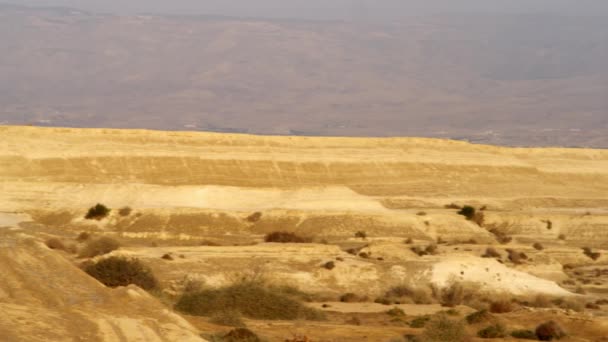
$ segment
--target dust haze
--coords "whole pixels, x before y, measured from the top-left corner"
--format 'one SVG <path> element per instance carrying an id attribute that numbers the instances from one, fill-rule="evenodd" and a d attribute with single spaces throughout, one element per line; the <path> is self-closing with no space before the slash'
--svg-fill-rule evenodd
<path id="1" fill-rule="evenodd" d="M 459 139 L 485 143 L 524 146 L 608 146 L 608 6 L 602 1 L 369 1 L 365 0 L 305 1 L 296 0 L 222 1 L 65 1 L 22 1 L 0 7 L 0 123 L 63 126 L 170 129 L 289 135 L 354 136 L 417 136 Z"/>

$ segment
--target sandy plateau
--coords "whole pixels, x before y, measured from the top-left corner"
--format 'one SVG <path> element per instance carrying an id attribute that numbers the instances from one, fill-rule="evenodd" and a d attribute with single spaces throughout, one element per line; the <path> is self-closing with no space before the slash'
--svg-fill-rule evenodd
<path id="1" fill-rule="evenodd" d="M 265 283 L 296 288 L 309 296 L 304 305 L 324 312 L 323 320 L 277 320 L 242 318 L 247 327 L 267 341 L 406 341 L 425 331 L 411 322 L 417 318 L 446 315 L 457 321 L 499 299 L 509 299 L 513 307 L 507 312 L 493 312 L 489 321 L 464 325 L 470 340 L 482 340 L 476 332 L 491 323 L 500 323 L 509 330 L 535 329 L 538 324 L 554 319 L 568 333 L 564 341 L 608 341 L 608 150 L 544 148 L 505 148 L 423 138 L 310 138 L 132 130 L 0 127 L 0 341 L 211 341 L 233 329 L 205 316 L 196 316 L 174 309 L 174 304 L 192 282 L 208 289 L 230 286 L 243 277 L 261 277 Z M 109 288 L 82 271 L 82 265 L 116 256 L 136 258 L 152 271 L 160 283 L 155 291 L 145 291 L 136 286 Z M 90 259 L 78 255 L 87 243 L 76 239 L 85 231 L 93 238 L 109 237 L 119 242 L 121 248 Z M 429 302 L 416 304 L 416 298 L 403 298 L 385 305 L 386 292 L 399 285 L 426 290 Z M 447 308 L 441 294 L 458 284 L 476 294 Z M 289 232 L 311 240 L 307 243 L 265 243 L 266 235 L 275 232 Z M 100 220 L 84 219 L 88 209 L 99 202 L 113 210 Z M 456 207 L 473 206 L 484 220 L 467 220 Z M 61 241 L 65 248 L 48 248 L 50 238 Z M 386 313 L 395 307 L 404 311 L 395 315 Z M 497 255 L 482 258 L 491 248 Z M 347 300 L 344 295 L 351 294 L 359 300 Z M 507 335 L 498 340 L 518 340 Z"/>

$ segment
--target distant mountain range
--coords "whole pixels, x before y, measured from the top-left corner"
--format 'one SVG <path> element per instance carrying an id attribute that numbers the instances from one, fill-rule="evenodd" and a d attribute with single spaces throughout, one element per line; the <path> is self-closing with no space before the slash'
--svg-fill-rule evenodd
<path id="1" fill-rule="evenodd" d="M 418 17 L 382 24 L 330 21 L 262 20 L 216 17 L 102 15 L 61 8 L 38 9 L 5 5 L 0 7 L 0 124 L 23 124 L 88 127 L 110 127 L 221 131 L 289 135 L 388 136 L 422 136 L 461 139 L 484 143 L 512 145 L 608 147 L 608 18 L 594 17 L 534 15 L 459 15 Z"/>

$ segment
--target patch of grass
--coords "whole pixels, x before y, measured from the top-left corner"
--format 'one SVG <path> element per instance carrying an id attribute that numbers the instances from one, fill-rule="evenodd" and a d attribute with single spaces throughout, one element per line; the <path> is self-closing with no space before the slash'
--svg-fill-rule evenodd
<path id="1" fill-rule="evenodd" d="M 566 334 L 559 324 L 554 321 L 550 321 L 543 323 L 538 326 L 535 331 L 536 337 L 541 341 L 551 341 L 555 339 L 558 340 L 566 336 Z"/>
<path id="2" fill-rule="evenodd" d="M 157 289 L 158 282 L 149 268 L 144 265 L 137 259 L 129 259 L 122 257 L 110 257 L 91 264 L 85 267 L 85 272 L 95 278 L 108 287 L 126 286 L 132 284 L 136 285 L 146 290 Z"/>
<path id="3" fill-rule="evenodd" d="M 478 331 L 477 334 L 478 337 L 486 339 L 495 338 L 503 338 L 507 336 L 506 330 L 503 325 L 502 325 L 498 323 L 493 325 L 492 325 Z"/>
<path id="4" fill-rule="evenodd" d="M 533 340 L 537 340 L 537 336 L 536 335 L 533 331 L 529 330 L 525 330 L 521 329 L 523 330 L 516 330 L 511 332 L 511 336 L 515 338 L 522 339 Z"/>
<path id="5" fill-rule="evenodd" d="M 308 243 L 312 242 L 312 238 L 304 237 L 300 236 L 294 233 L 282 231 L 280 232 L 274 232 L 270 233 L 265 236 L 265 242 L 284 243 Z"/>
<path id="6" fill-rule="evenodd" d="M 109 215 L 110 211 L 111 211 L 109 208 L 102 204 L 98 203 L 98 204 L 90 208 L 85 216 L 85 219 L 90 219 L 101 220 Z"/>
<path id="7" fill-rule="evenodd" d="M 438 318 L 427 323 L 426 327 L 422 336 L 422 341 L 429 342 L 444 342 L 448 341 L 453 342 L 464 342 L 469 340 L 465 330 L 465 327 L 462 321 L 451 320 L 442 314 Z"/>
<path id="8" fill-rule="evenodd" d="M 84 248 L 80 251 L 79 257 L 84 258 L 91 258 L 97 256 L 106 254 L 111 252 L 119 248 L 120 244 L 115 240 L 111 238 L 107 237 L 101 237 L 96 239 L 88 241 Z"/>
<path id="9" fill-rule="evenodd" d="M 214 289 L 206 289 L 192 293 L 186 293 L 180 298 L 175 306 L 177 310 L 188 314 L 202 316 L 209 316 L 224 310 L 233 310 L 241 312 L 244 316 L 254 319 L 281 320 L 291 320 L 302 319 L 319 320 L 323 318 L 322 313 L 306 307 L 296 298 L 274 290 L 258 282 L 241 282 L 225 287 Z"/>

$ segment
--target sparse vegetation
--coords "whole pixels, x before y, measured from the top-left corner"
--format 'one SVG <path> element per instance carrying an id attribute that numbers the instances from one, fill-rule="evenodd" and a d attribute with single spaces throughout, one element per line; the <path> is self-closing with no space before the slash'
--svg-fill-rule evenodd
<path id="1" fill-rule="evenodd" d="M 413 252 L 419 256 L 430 255 L 436 255 L 438 252 L 438 248 L 436 244 L 431 244 L 424 248 L 423 248 L 419 246 L 415 246 L 409 249 Z"/>
<path id="2" fill-rule="evenodd" d="M 280 232 L 274 232 L 270 233 L 265 236 L 265 242 L 284 243 L 308 243 L 312 242 L 312 239 L 307 237 L 302 237 L 294 233 L 282 231 Z"/>
<path id="3" fill-rule="evenodd" d="M 101 237 L 96 239 L 90 240 L 80 252 L 79 257 L 84 258 L 91 258 L 97 256 L 106 254 L 111 252 L 119 248 L 120 244 L 115 240 L 111 238 L 107 237 Z"/>
<path id="4" fill-rule="evenodd" d="M 423 211 L 420 211 L 415 214 L 418 216 L 426 216 L 427 214 L 427 213 Z"/>
<path id="5" fill-rule="evenodd" d="M 398 317 L 405 316 L 405 312 L 401 309 L 397 307 L 395 307 L 391 309 L 387 311 L 386 310 L 386 314 L 390 315 L 391 316 L 396 316 Z"/>
<path id="6" fill-rule="evenodd" d="M 499 338 L 503 338 L 507 336 L 507 334 L 506 330 L 504 326 L 498 323 L 496 323 L 478 331 L 477 336 L 481 338 L 488 339 Z"/>
<path id="7" fill-rule="evenodd" d="M 468 220 L 472 220 L 474 217 L 476 213 L 476 209 L 474 207 L 467 205 L 465 205 L 458 213 L 459 215 L 466 216 L 464 217 Z"/>
<path id="8" fill-rule="evenodd" d="M 493 313 L 507 313 L 513 311 L 514 307 L 513 303 L 511 301 L 507 300 L 497 300 L 499 301 L 494 301 L 490 303 L 489 311 Z"/>
<path id="9" fill-rule="evenodd" d="M 109 215 L 110 211 L 111 210 L 104 205 L 99 203 L 93 207 L 90 208 L 85 216 L 85 219 L 90 219 L 101 220 Z"/>
<path id="10" fill-rule="evenodd" d="M 482 256 L 484 258 L 501 258 L 501 254 L 494 248 L 490 247 L 488 247 L 485 252 Z"/>
<path id="11" fill-rule="evenodd" d="M 108 287 L 126 286 L 132 284 L 136 285 L 146 290 L 154 289 L 158 286 L 158 282 L 152 273 L 150 269 L 145 266 L 137 259 L 129 259 L 122 257 L 110 257 L 88 265 L 85 268 L 85 272 L 95 278 Z"/>
<path id="12" fill-rule="evenodd" d="M 415 318 L 409 323 L 410 327 L 415 328 L 422 328 L 432 319 L 430 318 L 432 317 L 424 315 L 426 316 L 420 316 Z"/>
<path id="13" fill-rule="evenodd" d="M 246 326 L 242 319 L 242 315 L 239 311 L 227 309 L 217 312 L 211 316 L 210 322 L 220 325 L 236 327 L 240 328 L 244 328 Z"/>
<path id="14" fill-rule="evenodd" d="M 449 286 L 441 289 L 433 288 L 434 295 L 438 300 L 442 306 L 450 307 L 454 307 L 461 304 L 466 300 L 472 298 L 472 292 L 466 289 L 462 283 L 458 282 L 454 282 Z"/>
<path id="15" fill-rule="evenodd" d="M 532 247 L 537 250 L 542 251 L 544 248 L 545 247 L 541 244 L 537 242 L 533 244 Z"/>
<path id="16" fill-rule="evenodd" d="M 413 287 L 405 285 L 401 285 L 390 288 L 385 294 L 383 298 L 385 298 L 390 302 L 403 302 L 402 298 L 408 298 L 416 304 L 431 304 L 432 301 L 428 292 L 424 289 L 420 287 Z"/>
<path id="17" fill-rule="evenodd" d="M 463 322 L 461 321 L 451 320 L 444 315 L 440 315 L 438 318 L 427 323 L 425 330 L 421 337 L 423 342 L 444 342 L 448 341 L 453 342 L 463 342 L 468 340 Z"/>
<path id="18" fill-rule="evenodd" d="M 512 249 L 507 249 L 508 257 L 509 260 L 513 263 L 517 265 L 522 264 L 525 260 L 529 259 L 525 253 L 516 251 Z"/>
<path id="19" fill-rule="evenodd" d="M 444 207 L 447 209 L 462 209 L 462 207 L 461 206 L 454 203 L 449 203 L 451 204 L 446 204 Z"/>
<path id="20" fill-rule="evenodd" d="M 554 321 L 549 321 L 544 323 L 543 323 L 538 326 L 535 331 L 536 337 L 541 341 L 551 341 L 555 339 L 558 340 L 566 336 L 566 335 L 562 328 Z"/>
<path id="21" fill-rule="evenodd" d="M 335 263 L 333 261 L 329 261 L 324 264 L 323 265 L 322 267 L 328 270 L 331 270 L 335 268 Z"/>
<path id="22" fill-rule="evenodd" d="M 259 336 L 252 331 L 246 328 L 238 328 L 230 331 L 221 339 L 221 342 L 262 342 Z"/>
<path id="23" fill-rule="evenodd" d="M 171 261 L 175 259 L 169 254 L 164 254 L 161 258 L 165 260 Z"/>
<path id="24" fill-rule="evenodd" d="M 240 312 L 243 316 L 255 319 L 280 320 L 288 320 L 303 319 L 318 320 L 323 318 L 322 313 L 304 306 L 297 297 L 255 281 L 243 281 L 229 286 L 213 289 L 204 289 L 198 292 L 186 293 L 179 299 L 175 306 L 176 309 L 187 314 L 203 316 L 211 316 L 223 310 L 231 310 Z"/>

